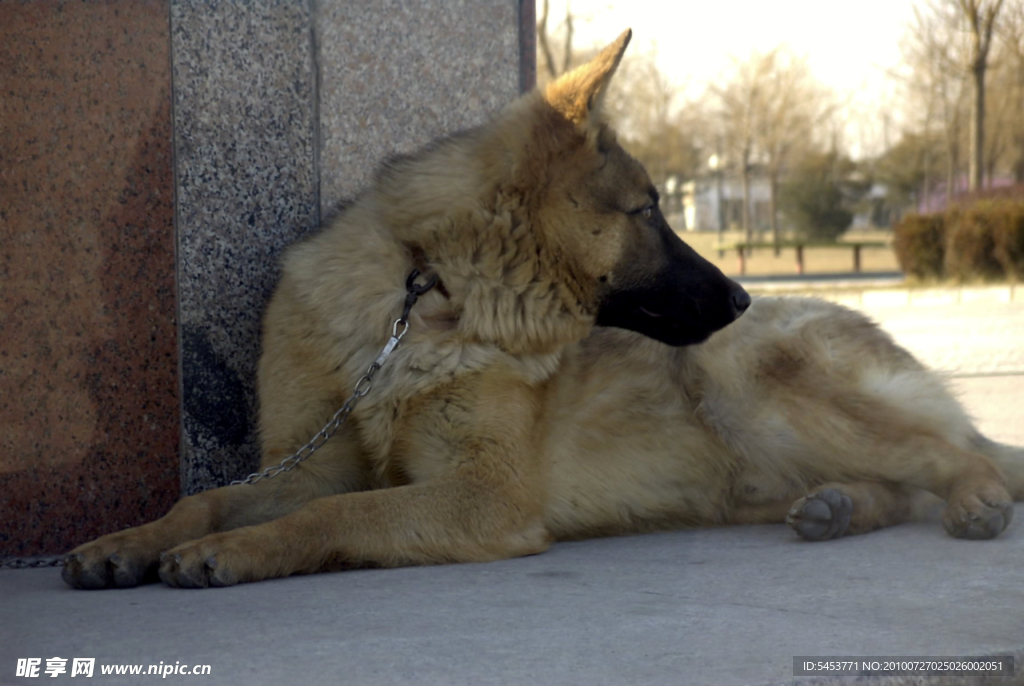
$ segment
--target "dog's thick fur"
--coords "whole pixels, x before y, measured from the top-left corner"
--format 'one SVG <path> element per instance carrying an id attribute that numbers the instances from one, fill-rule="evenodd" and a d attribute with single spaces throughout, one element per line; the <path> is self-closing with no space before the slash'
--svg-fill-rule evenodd
<path id="1" fill-rule="evenodd" d="M 407 335 L 341 430 L 296 470 L 252 485 L 228 486 L 183 499 L 161 520 L 84 544 L 67 556 L 63 579 L 76 588 L 124 587 L 159 578 L 174 587 L 218 586 L 327 569 L 491 560 L 542 552 L 553 540 L 704 524 L 783 522 L 811 541 L 867 531 L 907 519 L 915 493 L 931 492 L 947 500 L 944 524 L 954 536 L 989 539 L 1010 523 L 1013 496 L 1024 497 L 1024 454 L 982 438 L 939 380 L 860 314 L 816 300 L 761 299 L 752 304 L 745 292 L 675 237 L 657 210 L 657 195 L 643 169 L 623 151 L 600 115 L 600 100 L 629 40 L 628 32 L 587 65 L 509 106 L 493 122 L 386 165 L 374 185 L 324 231 L 288 251 L 281 280 L 266 313 L 259 381 L 263 466 L 275 465 L 309 440 L 344 401 L 383 346 L 402 307 L 406 276 L 416 267 L 440 280 L 412 309 Z"/>

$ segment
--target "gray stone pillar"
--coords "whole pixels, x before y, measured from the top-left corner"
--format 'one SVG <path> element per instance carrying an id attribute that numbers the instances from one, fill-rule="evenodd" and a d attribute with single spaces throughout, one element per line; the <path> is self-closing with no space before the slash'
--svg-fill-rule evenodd
<path id="1" fill-rule="evenodd" d="M 319 218 L 316 164 L 316 76 L 312 45 L 312 10 L 308 3 L 237 0 L 233 2 L 171 1 L 178 286 L 182 420 L 181 464 L 183 493 L 194 493 L 252 471 L 257 461 L 254 379 L 259 350 L 259 328 L 263 305 L 275 282 L 278 256 L 286 245 L 317 226 Z"/>

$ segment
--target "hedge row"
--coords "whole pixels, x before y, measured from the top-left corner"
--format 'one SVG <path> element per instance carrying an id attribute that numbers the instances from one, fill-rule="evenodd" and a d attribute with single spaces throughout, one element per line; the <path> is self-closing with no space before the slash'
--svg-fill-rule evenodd
<path id="1" fill-rule="evenodd" d="M 1017 200 L 1000 200 L 981 200 L 969 205 L 956 205 L 941 213 L 926 215 L 908 214 L 894 228 L 894 250 L 903 271 L 920 279 L 994 280 L 1009 279 L 1016 281 L 1024 279 L 1024 202 Z"/>

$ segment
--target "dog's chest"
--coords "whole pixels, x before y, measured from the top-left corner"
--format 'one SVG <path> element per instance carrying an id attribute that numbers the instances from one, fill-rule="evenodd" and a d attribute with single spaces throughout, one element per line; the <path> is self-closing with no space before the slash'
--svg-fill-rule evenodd
<path id="1" fill-rule="evenodd" d="M 502 383 L 495 379 L 507 379 L 513 385 L 538 386 L 553 374 L 558 364 L 558 355 L 528 357 L 509 355 L 491 346 L 475 345 L 450 346 L 420 345 L 395 353 L 394 363 L 381 371 L 374 388 L 357 417 L 361 438 L 375 476 L 380 486 L 394 486 L 424 481 L 439 476 L 469 454 L 467 447 L 488 434 L 488 414 L 482 407 L 500 405 Z"/>

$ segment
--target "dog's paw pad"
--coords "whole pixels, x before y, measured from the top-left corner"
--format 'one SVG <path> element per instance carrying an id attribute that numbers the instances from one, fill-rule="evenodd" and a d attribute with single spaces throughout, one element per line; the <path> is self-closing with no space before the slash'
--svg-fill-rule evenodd
<path id="1" fill-rule="evenodd" d="M 826 489 L 807 496 L 796 501 L 786 517 L 786 522 L 804 539 L 810 541 L 819 541 L 837 538 L 845 534 L 849 526 L 853 509 L 852 500 L 846 495 L 835 489 Z"/>
<path id="2" fill-rule="evenodd" d="M 949 503 L 943 514 L 943 524 L 949 534 L 955 537 L 971 540 L 984 540 L 996 537 L 1009 525 L 1013 516 L 1013 503 L 1006 500 L 971 497 L 958 501 Z"/>

